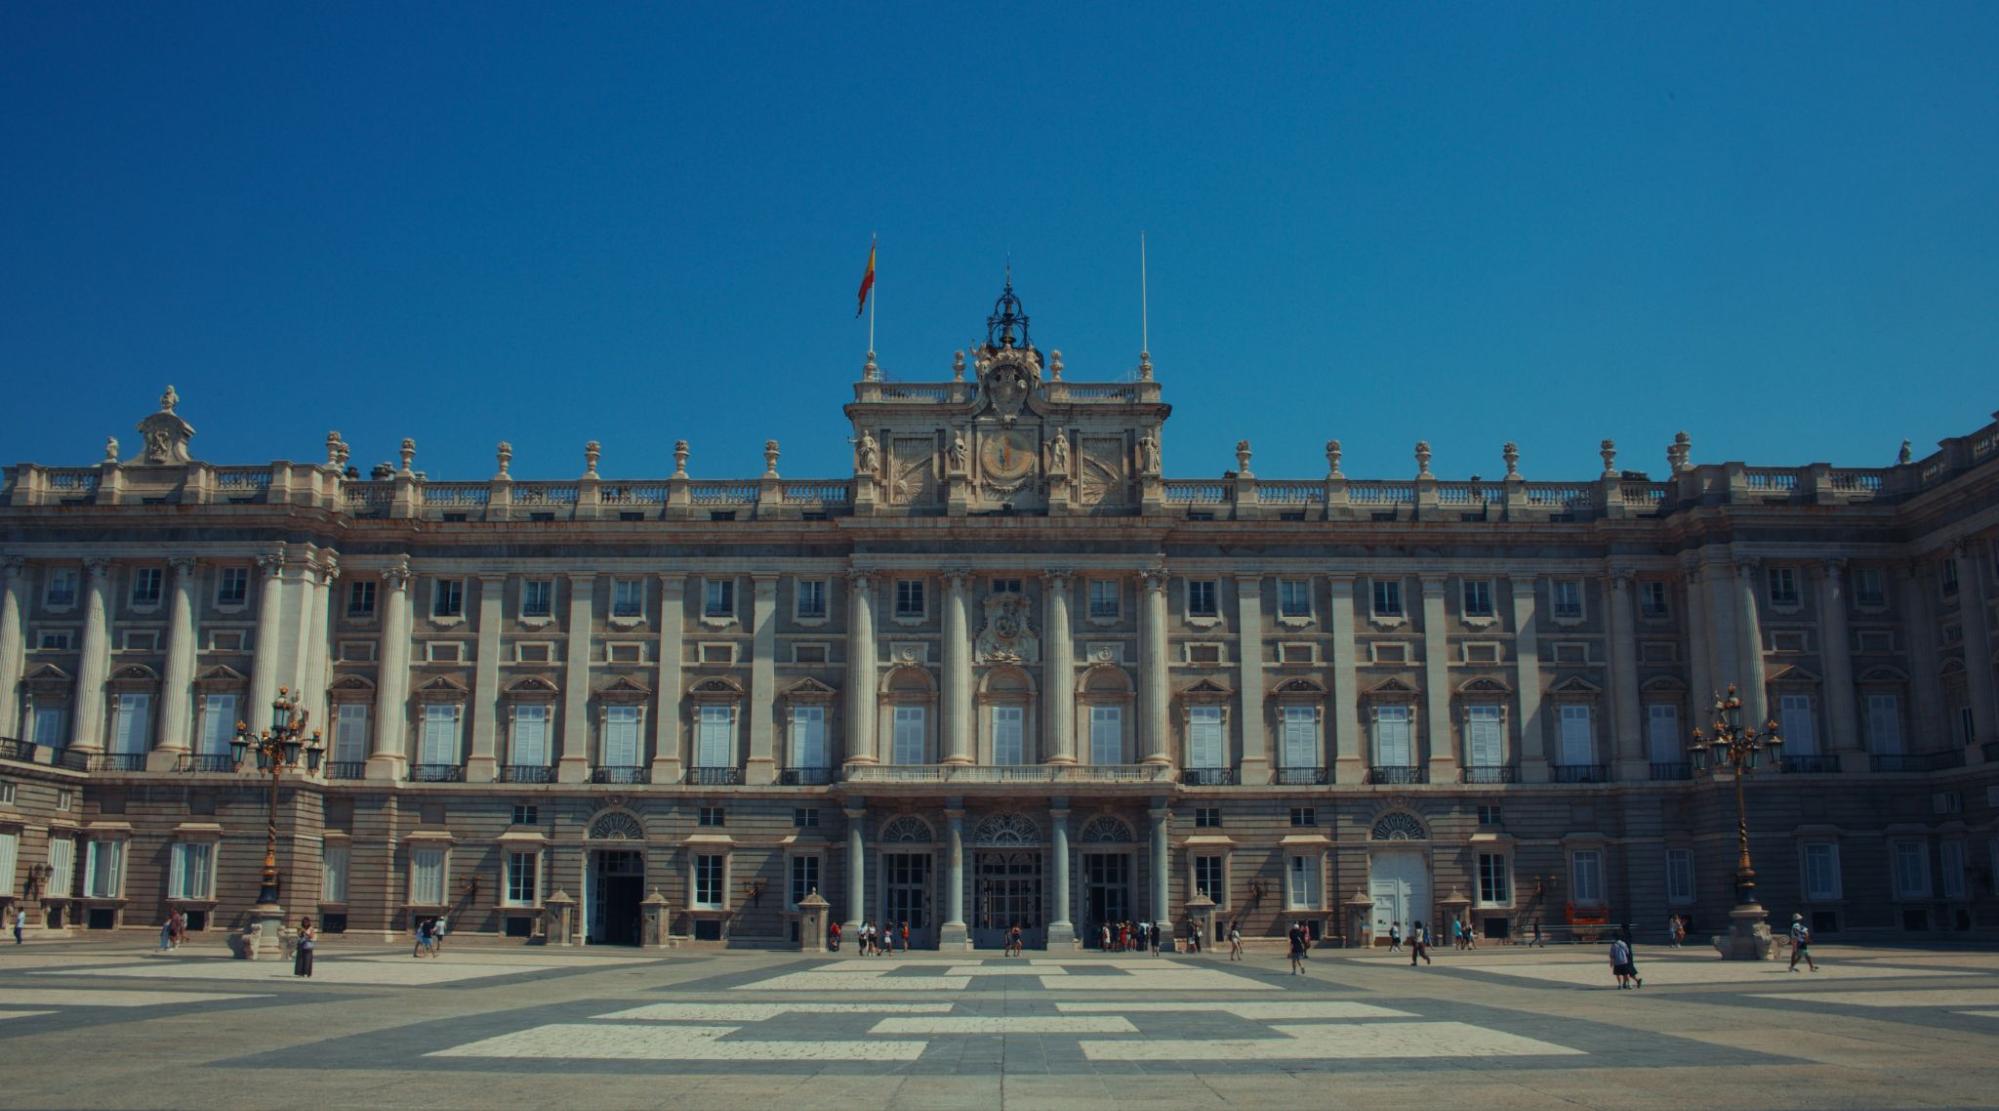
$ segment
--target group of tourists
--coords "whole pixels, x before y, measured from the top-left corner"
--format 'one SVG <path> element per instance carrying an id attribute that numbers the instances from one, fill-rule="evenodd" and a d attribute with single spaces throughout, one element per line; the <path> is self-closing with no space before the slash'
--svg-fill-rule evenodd
<path id="1" fill-rule="evenodd" d="M 427 956 L 434 958 L 440 955 L 442 945 L 447 929 L 447 920 L 444 915 L 419 920 L 412 954 L 413 958 Z"/>
<path id="2" fill-rule="evenodd" d="M 905 919 L 898 926 L 892 922 L 878 925 L 871 920 L 864 920 L 859 927 L 857 942 L 861 956 L 893 956 L 898 948 L 907 953 L 910 943 L 910 923 Z M 838 933 L 833 936 L 837 946 Z"/>
<path id="3" fill-rule="evenodd" d="M 1106 952 L 1150 952 L 1155 955 L 1159 953 L 1162 940 L 1162 930 L 1156 923 L 1126 921 L 1106 922 L 1099 926 L 1099 948 Z"/>
<path id="4" fill-rule="evenodd" d="M 161 924 L 158 949 L 162 951 L 171 951 L 179 948 L 186 941 L 187 925 L 185 913 L 176 907 Z M 17 943 L 19 940 L 19 932 L 17 928 Z"/>

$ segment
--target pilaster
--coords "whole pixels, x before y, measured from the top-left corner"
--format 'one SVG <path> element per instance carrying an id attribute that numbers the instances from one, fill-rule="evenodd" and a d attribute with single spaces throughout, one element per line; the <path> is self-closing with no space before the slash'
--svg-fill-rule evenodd
<path id="1" fill-rule="evenodd" d="M 1334 782 L 1347 785 L 1364 784 L 1366 766 L 1359 711 L 1354 607 L 1355 575 L 1338 572 L 1330 576 L 1330 598 L 1333 710 L 1329 724 L 1335 751 Z"/>
<path id="2" fill-rule="evenodd" d="M 1538 640 L 1540 630 L 1536 592 L 1537 580 L 1531 576 L 1514 576 L 1510 581 L 1514 615 L 1516 684 L 1518 691 L 1519 713 L 1518 734 L 1520 779 L 1527 783 L 1544 783 L 1549 781 L 1546 734 L 1542 711 L 1544 691 Z"/>
<path id="3" fill-rule="evenodd" d="M 866 571 L 853 571 L 848 578 L 847 688 L 845 692 L 845 763 L 863 765 L 875 763 L 877 657 L 873 603 L 873 581 Z"/>
<path id="4" fill-rule="evenodd" d="M 1453 783 L 1457 781 L 1459 762 L 1451 733 L 1451 697 L 1449 663 L 1450 648 L 1446 623 L 1445 590 L 1447 579 L 1439 574 L 1426 574 L 1421 577 L 1424 631 L 1425 717 L 1429 748 L 1427 755 L 1430 783 Z"/>
<path id="5" fill-rule="evenodd" d="M 655 785 L 679 783 L 683 776 L 681 729 L 683 714 L 682 679 L 686 576 L 675 573 L 659 575 L 661 597 L 658 652 L 657 710 L 652 721 L 653 733 L 652 781 Z"/>
<path id="6" fill-rule="evenodd" d="M 109 561 L 99 558 L 86 560 L 86 583 L 84 595 L 85 623 L 80 646 L 73 717 L 73 732 L 69 748 L 83 752 L 100 752 L 104 745 L 105 684 L 109 661 L 108 614 L 110 604 L 111 572 Z"/>
<path id="7" fill-rule="evenodd" d="M 503 614 L 506 576 L 498 573 L 482 573 L 477 576 L 479 591 L 477 640 L 472 713 L 471 749 L 466 768 L 468 782 L 492 782 L 498 777 L 498 716 L 500 701 L 500 637 Z"/>
<path id="8" fill-rule="evenodd" d="M 591 764 L 588 712 L 594 624 L 594 574 L 573 574 L 568 577 L 570 592 L 565 653 L 565 675 L 562 693 L 562 730 L 557 775 L 559 783 L 580 783 L 588 781 Z"/>
<path id="9" fill-rule="evenodd" d="M 749 700 L 749 749 L 744 782 L 750 785 L 769 785 L 777 779 L 773 739 L 775 706 L 776 602 L 778 575 L 767 573 L 752 574 L 752 670 Z"/>
<path id="10" fill-rule="evenodd" d="M 1074 728 L 1076 709 L 1075 690 L 1074 643 L 1070 617 L 1069 594 L 1073 581 L 1067 570 L 1051 570 L 1044 575 L 1043 584 L 1046 611 L 1043 688 L 1043 733 L 1046 763 L 1070 765 L 1076 763 Z"/>

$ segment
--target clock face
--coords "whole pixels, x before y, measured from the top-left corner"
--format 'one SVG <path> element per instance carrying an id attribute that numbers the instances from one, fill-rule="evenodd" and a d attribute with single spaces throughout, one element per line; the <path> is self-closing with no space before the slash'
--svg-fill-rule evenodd
<path id="1" fill-rule="evenodd" d="M 994 430 L 982 438 L 981 455 L 984 468 L 990 476 L 1003 480 L 1019 479 L 1030 473 L 1035 468 L 1037 448 L 1033 434 L 1025 430 Z"/>

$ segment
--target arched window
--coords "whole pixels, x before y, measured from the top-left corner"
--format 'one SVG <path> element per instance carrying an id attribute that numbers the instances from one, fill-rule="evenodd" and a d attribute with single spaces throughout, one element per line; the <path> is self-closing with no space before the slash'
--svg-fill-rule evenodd
<path id="1" fill-rule="evenodd" d="M 1040 832 L 1034 822 L 1022 815 L 1015 813 L 994 815 L 982 820 L 976 828 L 973 843 L 980 846 L 1018 846 L 1039 844 Z"/>
<path id="2" fill-rule="evenodd" d="M 1086 843 L 1128 843 L 1136 840 L 1136 836 L 1131 826 L 1120 819 L 1107 815 L 1100 815 L 1089 820 L 1082 828 L 1077 840 Z"/>
<path id="3" fill-rule="evenodd" d="M 893 819 L 883 827 L 879 840 L 886 843 L 928 843 L 934 841 L 934 834 L 930 826 L 922 819 L 913 815 L 902 815 Z"/>
<path id="4" fill-rule="evenodd" d="M 1421 822 L 1415 817 L 1405 812 L 1392 812 L 1381 817 L 1370 830 L 1370 840 L 1383 841 L 1427 840 L 1427 832 Z"/>

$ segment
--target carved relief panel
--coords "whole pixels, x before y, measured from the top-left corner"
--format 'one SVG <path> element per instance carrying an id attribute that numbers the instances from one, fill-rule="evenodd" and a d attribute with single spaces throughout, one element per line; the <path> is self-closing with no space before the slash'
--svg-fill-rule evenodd
<path id="1" fill-rule="evenodd" d="M 1084 505 L 1118 505 L 1127 502 L 1126 444 L 1122 437 L 1086 436 L 1081 439 L 1081 456 L 1077 478 L 1078 497 Z"/>
<path id="2" fill-rule="evenodd" d="M 890 472 L 887 487 L 888 501 L 901 505 L 915 505 L 930 504 L 937 500 L 936 445 L 933 436 L 896 437 L 891 441 Z"/>

